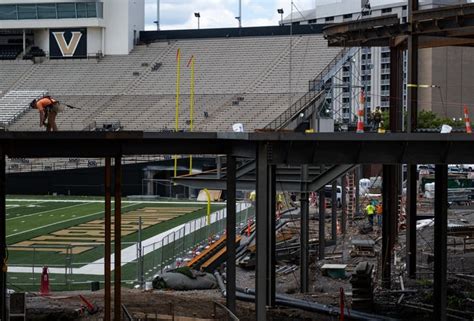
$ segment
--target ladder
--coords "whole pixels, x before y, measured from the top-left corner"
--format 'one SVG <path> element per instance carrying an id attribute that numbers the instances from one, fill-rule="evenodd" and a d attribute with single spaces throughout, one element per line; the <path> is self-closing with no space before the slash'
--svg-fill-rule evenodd
<path id="1" fill-rule="evenodd" d="M 346 176 L 347 196 L 348 198 L 346 212 L 347 213 L 347 217 L 350 218 L 349 222 L 349 226 L 352 226 L 353 220 L 354 222 L 356 200 L 355 181 L 355 173 L 354 171 L 350 171 Z"/>

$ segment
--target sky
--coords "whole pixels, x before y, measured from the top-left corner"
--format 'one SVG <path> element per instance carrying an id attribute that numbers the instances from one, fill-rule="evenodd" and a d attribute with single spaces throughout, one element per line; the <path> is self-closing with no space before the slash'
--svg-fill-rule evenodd
<path id="1" fill-rule="evenodd" d="M 197 18 L 194 17 L 194 12 L 200 12 L 201 17 L 200 22 L 201 28 L 238 27 L 238 21 L 234 18 L 238 16 L 238 0 L 160 0 L 161 30 L 180 29 L 190 29 L 197 28 Z M 278 8 L 284 8 L 285 14 L 290 13 L 291 0 L 242 0 L 242 27 L 277 25 L 280 19 L 280 15 L 276 12 Z M 157 0 L 145 0 L 145 21 L 147 30 L 156 30 L 156 25 L 152 22 L 156 20 L 157 10 Z M 297 9 L 301 11 L 311 9 L 315 7 L 315 3 L 322 4 L 337 2 L 342 0 L 293 0 Z M 384 4 L 392 2 L 395 0 L 370 0 L 372 5 Z"/>

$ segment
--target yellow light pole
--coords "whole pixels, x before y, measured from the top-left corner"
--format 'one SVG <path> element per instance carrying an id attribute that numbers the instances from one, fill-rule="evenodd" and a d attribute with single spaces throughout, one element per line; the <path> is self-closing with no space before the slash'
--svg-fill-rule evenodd
<path id="1" fill-rule="evenodd" d="M 207 199 L 207 225 L 210 225 L 211 204 L 211 196 L 209 191 L 205 187 L 204 192 L 206 193 Z"/>
<path id="2" fill-rule="evenodd" d="M 187 66 L 189 67 L 190 65 L 191 69 L 191 73 L 190 92 L 190 132 L 194 131 L 193 130 L 194 105 L 195 80 L 194 73 L 195 69 L 194 64 L 195 66 L 195 60 L 193 55 L 192 55 L 189 61 Z M 192 170 L 193 162 L 192 155 L 190 155 L 189 160 L 189 174 L 192 174 Z"/>
<path id="3" fill-rule="evenodd" d="M 177 54 L 176 61 L 177 59 L 176 78 L 176 91 L 175 112 L 175 131 L 178 132 L 179 128 L 179 110 L 180 88 L 180 67 L 181 55 L 180 48 L 178 48 L 177 50 Z M 178 176 L 177 175 L 177 161 L 178 163 L 177 155 L 174 155 L 174 177 Z"/>

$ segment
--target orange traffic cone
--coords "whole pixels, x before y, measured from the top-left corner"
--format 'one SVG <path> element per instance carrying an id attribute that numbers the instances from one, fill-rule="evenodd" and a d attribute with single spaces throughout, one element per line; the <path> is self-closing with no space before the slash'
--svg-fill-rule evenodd
<path id="1" fill-rule="evenodd" d="M 360 109 L 359 108 L 358 113 L 357 129 L 356 132 L 359 133 L 364 133 L 364 118 L 363 120 L 364 113 L 362 109 Z"/>
<path id="2" fill-rule="evenodd" d="M 44 265 L 41 277 L 40 294 L 40 295 L 45 296 L 50 294 L 49 276 L 48 271 L 48 267 Z"/>
<path id="3" fill-rule="evenodd" d="M 471 127 L 469 115 L 467 106 L 465 104 L 464 109 L 464 117 L 466 129 L 466 133 L 472 133 L 472 129 Z"/>

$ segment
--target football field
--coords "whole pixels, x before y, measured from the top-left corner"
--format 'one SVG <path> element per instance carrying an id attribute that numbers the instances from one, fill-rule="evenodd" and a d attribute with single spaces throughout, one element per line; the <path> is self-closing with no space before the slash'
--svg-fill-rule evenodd
<path id="1" fill-rule="evenodd" d="M 39 278 L 43 266 L 48 266 L 51 282 L 58 289 L 88 287 L 90 281 L 101 281 L 103 277 L 104 241 L 104 201 L 98 198 L 72 197 L 18 197 L 7 198 L 8 279 L 10 288 L 27 289 L 36 289 L 39 285 Z M 179 250 L 184 250 L 208 236 L 204 234 L 196 235 L 205 226 L 199 222 L 205 219 L 207 212 L 206 204 L 201 202 L 157 201 L 128 201 L 124 199 L 122 203 L 122 280 L 137 280 L 137 245 L 139 238 L 144 242 L 142 246 L 147 248 L 144 263 L 147 269 L 146 274 L 153 273 L 153 269 L 170 257 L 176 255 L 177 241 L 187 236 L 186 244 L 179 244 Z M 210 212 L 222 211 L 224 204 L 212 204 Z M 224 218 L 215 216 L 213 220 L 214 225 Z M 184 226 L 190 222 L 194 222 L 194 229 Z M 155 259 L 158 251 L 160 254 L 160 263 Z M 141 220 L 141 233 L 139 233 L 139 220 Z M 114 205 L 112 202 L 112 219 Z M 169 252 L 165 252 L 165 244 Z M 153 256 L 153 260 L 145 260 Z M 188 237 L 193 233 L 193 238 Z M 194 221 L 198 221 L 198 227 Z"/>

